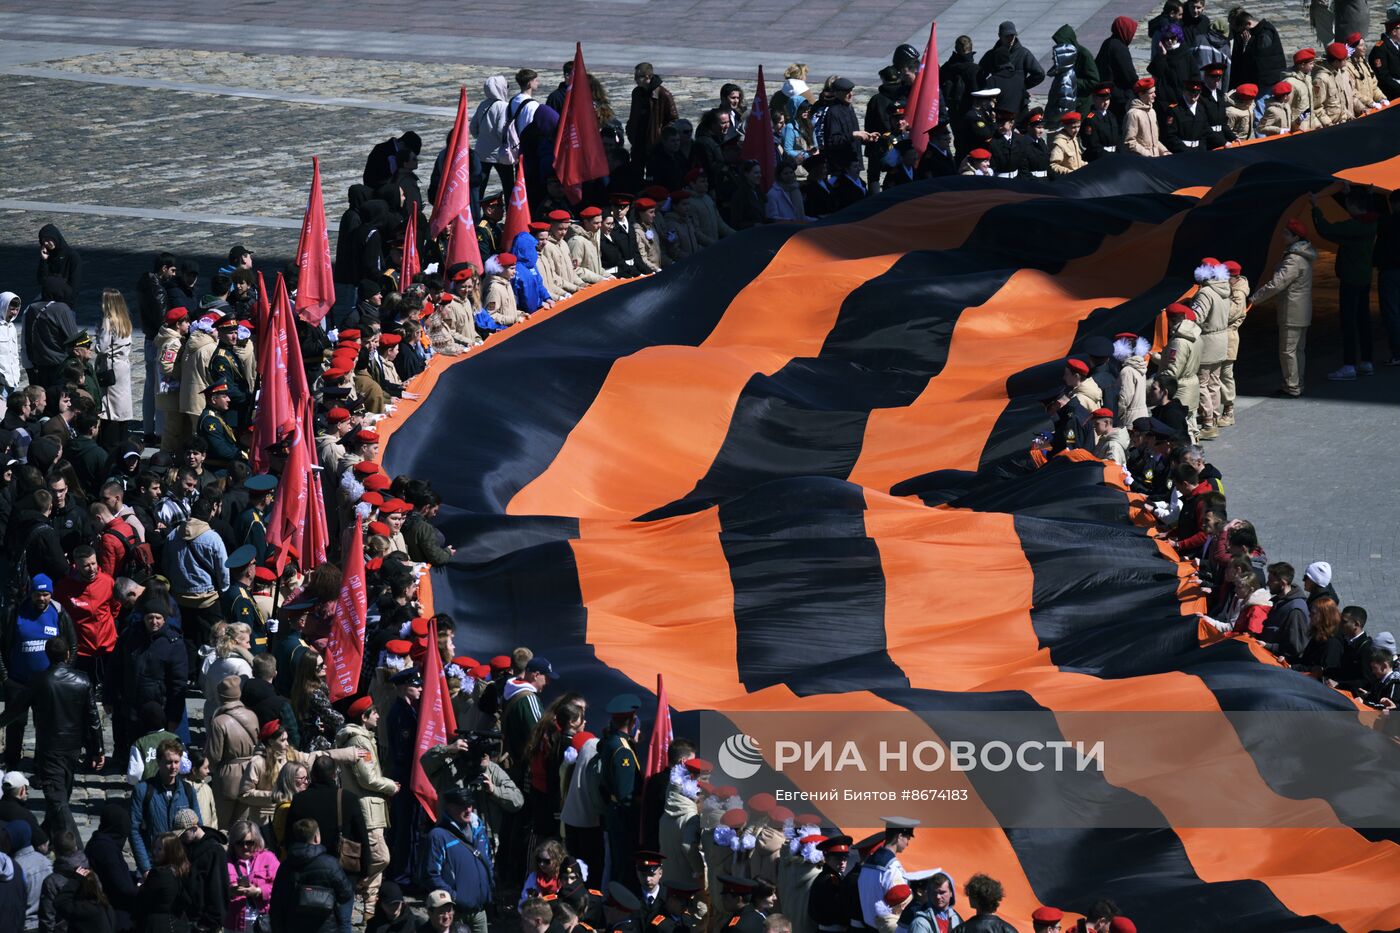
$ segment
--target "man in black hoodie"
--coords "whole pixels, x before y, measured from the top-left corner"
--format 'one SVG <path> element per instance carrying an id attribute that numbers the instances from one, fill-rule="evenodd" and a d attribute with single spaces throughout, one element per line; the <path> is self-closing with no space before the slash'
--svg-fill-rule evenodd
<path id="1" fill-rule="evenodd" d="M 296 930 L 300 933 L 334 933 L 337 929 L 348 928 L 354 899 L 354 888 L 335 857 L 331 856 L 322 844 L 319 827 L 314 820 L 304 819 L 293 823 L 290 828 L 291 843 L 275 879 L 270 900 L 270 913 L 273 930 Z M 298 908 L 299 893 L 304 887 L 321 888 L 329 891 L 335 907 L 328 911 L 312 911 Z"/>
<path id="2" fill-rule="evenodd" d="M 979 60 L 979 71 L 986 86 L 1000 89 L 998 107 L 1018 115 L 1026 109 L 1027 91 L 1039 85 L 1045 78 L 1044 70 L 1037 60 L 1019 41 L 1015 24 L 1008 20 L 998 26 L 998 43 Z"/>
<path id="3" fill-rule="evenodd" d="M 1282 78 L 1286 65 L 1284 48 L 1276 28 L 1266 20 L 1258 19 L 1245 10 L 1237 8 L 1231 19 L 1231 33 L 1233 41 L 1231 60 L 1231 86 L 1237 86 L 1243 83 L 1253 83 L 1262 89 L 1274 87 Z"/>
<path id="4" fill-rule="evenodd" d="M 1310 619 L 1306 595 L 1303 589 L 1294 583 L 1295 571 L 1290 564 L 1279 562 L 1268 566 L 1267 583 L 1273 602 L 1273 607 L 1265 621 L 1260 638 L 1267 649 L 1282 656 L 1291 664 L 1298 662 L 1310 639 Z"/>
<path id="5" fill-rule="evenodd" d="M 223 922 L 229 899 L 229 888 L 226 843 L 226 837 L 218 831 L 207 829 L 199 824 L 199 817 L 193 810 L 185 809 L 176 813 L 174 829 L 179 832 L 190 863 L 187 887 L 190 897 L 188 912 L 194 930 L 204 933 L 217 933 L 223 929 Z"/>
<path id="6" fill-rule="evenodd" d="M 46 224 L 40 229 L 38 237 L 40 250 L 40 256 L 36 272 L 36 283 L 42 287 L 50 277 L 58 277 L 67 284 L 73 295 L 77 294 L 80 288 L 81 274 L 81 259 L 78 253 L 67 243 L 59 229 L 54 224 Z"/>
<path id="7" fill-rule="evenodd" d="M 22 314 L 24 347 L 30 359 L 29 378 L 31 384 L 48 387 L 57 381 L 59 373 L 68 355 L 67 341 L 79 330 L 71 304 L 75 292 L 66 280 L 58 276 L 49 276 L 41 281 L 42 291 L 41 300 L 29 306 Z"/>
<path id="8" fill-rule="evenodd" d="M 880 71 L 881 84 L 877 93 L 868 100 L 864 122 L 864 130 L 876 134 L 877 138 L 867 146 L 866 154 L 869 159 L 867 182 L 871 194 L 878 193 L 882 174 L 886 167 L 882 161 L 900 136 L 900 123 L 905 117 L 909 95 L 919 67 L 918 61 L 901 67 L 888 66 Z"/>

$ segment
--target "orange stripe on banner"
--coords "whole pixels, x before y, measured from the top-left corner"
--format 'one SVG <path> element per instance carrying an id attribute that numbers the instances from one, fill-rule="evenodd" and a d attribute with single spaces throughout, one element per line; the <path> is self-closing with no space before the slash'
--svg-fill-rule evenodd
<path id="1" fill-rule="evenodd" d="M 1097 308 L 1125 301 L 1162 277 L 1174 234 L 1185 216 L 1185 211 L 1158 225 L 1133 224 L 1125 233 L 1107 239 L 1094 254 L 1070 262 L 1057 276 L 1034 270 L 1020 270 L 984 304 L 963 312 L 952 335 L 947 364 L 909 407 L 874 410 L 868 421 L 860 456 L 851 474 L 851 482 L 884 491 L 903 479 L 941 469 L 975 470 L 990 433 L 1006 404 L 1005 380 L 1020 371 L 1069 352 L 1079 321 Z"/>
<path id="2" fill-rule="evenodd" d="M 892 206 L 863 221 L 800 230 L 782 246 L 764 271 L 739 292 L 710 336 L 698 347 L 649 347 L 616 362 L 596 400 L 573 429 L 551 465 L 512 498 L 509 514 L 558 514 L 631 518 L 685 496 L 705 474 L 723 443 L 737 399 L 753 374 L 774 374 L 795 357 L 816 356 L 836 320 L 843 301 L 853 290 L 882 274 L 908 251 L 956 248 L 961 245 L 983 215 L 995 206 L 1032 200 L 1030 195 L 991 190 L 930 195 Z M 663 459 L 640 476 L 634 459 L 621 452 L 644 450 Z"/>
<path id="3" fill-rule="evenodd" d="M 1335 176 L 1353 183 L 1378 186 L 1393 191 L 1400 187 L 1400 155 L 1385 161 L 1338 171 Z"/>

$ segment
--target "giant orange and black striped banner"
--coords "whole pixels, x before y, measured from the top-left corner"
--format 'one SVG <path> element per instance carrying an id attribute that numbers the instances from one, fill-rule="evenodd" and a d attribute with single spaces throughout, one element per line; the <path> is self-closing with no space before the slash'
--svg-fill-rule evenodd
<path id="1" fill-rule="evenodd" d="M 1154 160 L 1117 156 L 1055 183 L 960 178 L 903 186 L 811 227 L 769 226 L 737 235 L 656 276 L 595 291 L 449 364 L 434 363 L 432 392 L 391 429 L 385 468 L 431 481 L 446 499 L 440 523 L 458 554 L 433 581 L 436 608 L 455 617 L 460 648 L 490 655 L 523 643 L 548 656 L 572 687 L 601 698 L 624 689 L 646 695 L 661 670 L 682 732 L 688 712 L 717 709 L 738 719 L 757 711 L 914 711 L 934 737 L 959 727 L 952 714 L 977 710 L 1043 713 L 1045 735 L 1070 737 L 1078 711 L 1356 710 L 1343 696 L 1276 664 L 1244 640 L 1201 642 L 1188 570 L 1164 554 L 1114 470 L 1088 457 L 1060 457 L 1037 469 L 1025 452 L 1064 361 L 1087 337 L 1150 329 L 1160 309 L 1189 290 L 1201 256 L 1235 259 L 1258 282 L 1280 254 L 1282 221 L 1341 178 L 1393 188 L 1400 184 L 1400 113 L 1392 112 L 1265 145 Z M 1085 807 L 1141 808 L 1144 829 L 930 827 L 904 861 L 992 873 L 1008 888 L 1004 915 L 1022 923 L 1037 903 L 1082 910 L 1096 897 L 1111 897 L 1147 931 L 1400 928 L 1400 846 L 1353 791 L 1358 782 L 1398 780 L 1400 755 L 1357 721 L 1337 743 L 1338 772 L 1327 780 L 1301 776 L 1278 738 L 1236 725 L 1210 737 L 1232 783 L 1216 788 L 1206 763 L 1185 762 L 1170 778 L 1119 765 L 1056 788 Z M 1191 793 L 1226 792 L 1258 817 L 1257 828 L 1196 826 L 1189 817 Z M 991 776 L 973 775 L 966 786 L 995 827 L 1007 797 Z"/>

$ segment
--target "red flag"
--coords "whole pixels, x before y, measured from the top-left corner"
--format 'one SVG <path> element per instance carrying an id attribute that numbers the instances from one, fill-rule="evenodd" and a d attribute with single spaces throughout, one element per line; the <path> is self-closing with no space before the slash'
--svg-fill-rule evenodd
<path id="1" fill-rule="evenodd" d="M 576 43 L 576 52 L 568 90 L 555 139 L 554 156 L 555 172 L 570 201 L 575 204 L 582 199 L 581 186 L 584 182 L 603 177 L 609 174 L 608 160 L 604 149 L 580 43 Z"/>
<path id="2" fill-rule="evenodd" d="M 297 251 L 297 264 L 299 271 L 294 311 L 308 323 L 319 324 L 336 301 L 325 212 L 323 202 L 318 159 L 313 156 L 313 179 Z"/>
<path id="3" fill-rule="evenodd" d="M 757 88 L 745 125 L 745 137 L 741 147 L 741 154 L 744 159 L 758 162 L 762 173 L 761 192 L 767 192 L 774 183 L 776 159 L 776 146 L 763 68 L 761 64 L 758 71 Z"/>
<path id="4" fill-rule="evenodd" d="M 278 552 L 277 567 L 279 575 L 286 565 L 291 549 L 297 550 L 301 567 L 308 567 L 302 548 L 302 526 L 305 520 L 307 506 L 309 465 L 306 453 L 307 444 L 301 441 L 300 421 L 288 438 L 290 452 L 279 480 L 274 504 L 267 523 L 267 543 Z"/>
<path id="5" fill-rule="evenodd" d="M 412 283 L 413 279 L 422 269 L 417 246 L 417 211 L 410 211 L 407 221 L 402 248 L 402 258 L 399 285 L 401 290 L 406 288 Z"/>
<path id="6" fill-rule="evenodd" d="M 435 746 L 445 744 L 449 736 L 456 731 L 455 717 L 450 700 L 438 646 L 436 619 L 432 619 L 429 626 L 428 647 L 424 661 L 422 694 L 420 701 L 416 739 L 411 769 L 410 788 L 431 819 L 437 819 L 437 792 L 425 774 L 421 762 L 422 755 Z"/>
<path id="7" fill-rule="evenodd" d="M 267 293 L 262 271 L 257 270 L 257 295 L 253 322 L 258 333 L 260 344 L 262 332 L 266 329 L 270 314 L 270 300 Z"/>
<path id="8" fill-rule="evenodd" d="M 266 472 L 270 461 L 267 448 L 289 433 L 295 426 L 296 410 L 290 390 L 287 361 L 290 344 L 297 342 L 286 333 L 286 322 L 292 318 L 289 300 L 283 279 L 279 272 L 276 282 L 275 310 L 270 310 L 259 336 L 257 358 L 262 379 L 253 420 L 250 459 L 254 472 Z"/>
<path id="9" fill-rule="evenodd" d="M 475 229 L 471 224 L 467 222 L 468 218 L 460 216 L 454 219 L 449 229 L 449 234 L 444 261 L 444 273 L 456 265 L 463 262 L 471 263 L 479 273 L 483 271 L 480 248 Z"/>
<path id="10" fill-rule="evenodd" d="M 459 226 L 472 234 L 468 237 L 453 237 L 447 247 L 446 266 L 450 266 L 458 262 L 470 262 L 480 271 L 484 268 L 475 234 L 475 221 L 471 213 L 470 180 L 470 148 L 466 88 L 462 86 L 460 93 L 458 110 L 444 163 L 446 170 L 442 179 L 430 222 L 429 234 L 436 239 L 444 229 L 455 231 Z"/>
<path id="11" fill-rule="evenodd" d="M 342 586 L 335 607 L 327 654 L 329 698 L 332 703 L 357 693 L 364 651 L 367 616 L 367 604 L 362 529 L 362 519 L 357 515 L 354 526 L 347 529 L 343 550 Z"/>
<path id="12" fill-rule="evenodd" d="M 301 403 L 302 415 L 301 437 L 306 439 L 306 457 L 308 468 L 306 507 L 305 519 L 302 526 L 302 568 L 316 568 L 327 561 L 329 536 L 318 455 L 314 441 L 314 400 L 308 398 Z"/>
<path id="13" fill-rule="evenodd" d="M 663 676 L 658 672 L 656 693 L 657 703 L 651 736 L 648 746 L 644 775 L 648 778 L 655 774 L 668 769 L 668 752 L 673 736 L 670 712 Z"/>
<path id="14" fill-rule="evenodd" d="M 501 251 L 509 251 L 517 236 L 521 233 L 527 232 L 531 217 L 523 167 L 517 164 L 514 185 L 508 205 L 501 244 Z"/>
<path id="15" fill-rule="evenodd" d="M 929 40 L 923 56 L 923 60 L 909 94 L 905 118 L 910 126 L 910 139 L 915 150 L 922 156 L 928 145 L 928 131 L 939 123 L 940 100 L 939 69 L 937 55 L 936 21 L 931 24 Z"/>

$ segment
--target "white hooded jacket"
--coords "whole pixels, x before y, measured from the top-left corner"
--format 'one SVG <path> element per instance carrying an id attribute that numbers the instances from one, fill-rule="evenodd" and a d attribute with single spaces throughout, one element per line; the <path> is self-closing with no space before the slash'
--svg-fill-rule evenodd
<path id="1" fill-rule="evenodd" d="M 511 164 L 515 163 L 515 156 L 507 142 L 506 132 L 510 94 L 505 76 L 495 74 L 484 82 L 484 96 L 469 123 L 469 129 L 475 142 L 474 149 L 479 163 Z"/>
<path id="2" fill-rule="evenodd" d="M 22 372 L 21 357 L 21 336 L 18 313 L 12 319 L 8 311 L 10 304 L 19 297 L 15 292 L 0 292 L 0 388 L 7 393 L 19 387 Z"/>

